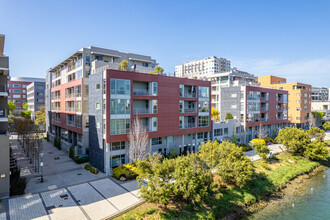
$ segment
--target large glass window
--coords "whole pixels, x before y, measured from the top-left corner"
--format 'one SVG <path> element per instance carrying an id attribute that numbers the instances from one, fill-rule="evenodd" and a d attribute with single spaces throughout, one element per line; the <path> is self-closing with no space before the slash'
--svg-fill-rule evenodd
<path id="1" fill-rule="evenodd" d="M 181 84 L 179 86 L 180 93 L 180 97 L 183 97 L 184 95 L 184 86 L 185 85 Z"/>
<path id="2" fill-rule="evenodd" d="M 199 112 L 209 112 L 209 101 L 199 101 Z"/>
<path id="3" fill-rule="evenodd" d="M 110 126 L 111 127 L 110 132 L 111 135 L 125 134 L 129 133 L 130 129 L 130 119 L 111 119 Z"/>
<path id="4" fill-rule="evenodd" d="M 179 119 L 179 128 L 182 129 L 183 128 L 184 116 L 180 116 Z"/>
<path id="5" fill-rule="evenodd" d="M 76 102 L 77 112 L 81 112 L 81 101 L 78 101 Z"/>
<path id="6" fill-rule="evenodd" d="M 21 85 L 19 84 L 13 84 L 13 88 L 21 88 Z"/>
<path id="7" fill-rule="evenodd" d="M 223 129 L 221 128 L 219 129 L 215 129 L 214 132 L 214 136 L 222 136 L 223 134 Z"/>
<path id="8" fill-rule="evenodd" d="M 152 82 L 152 94 L 153 96 L 157 96 L 158 94 L 158 83 L 156 82 Z"/>
<path id="9" fill-rule="evenodd" d="M 111 78 L 110 83 L 111 94 L 115 94 L 130 95 L 130 80 L 116 79 Z"/>
<path id="10" fill-rule="evenodd" d="M 130 100 L 128 99 L 111 99 L 110 110 L 111 114 L 130 114 Z"/>
<path id="11" fill-rule="evenodd" d="M 157 100 L 152 100 L 153 112 L 153 114 L 157 114 L 158 112 L 158 106 L 157 102 L 158 104 Z"/>
<path id="12" fill-rule="evenodd" d="M 178 112 L 183 113 L 183 109 L 184 101 L 182 100 L 179 101 L 179 105 L 180 111 Z"/>
<path id="13" fill-rule="evenodd" d="M 21 93 L 21 90 L 19 89 L 13 89 L 13 93 Z"/>
<path id="14" fill-rule="evenodd" d="M 220 83 L 223 84 L 228 82 L 228 76 L 223 76 L 225 77 L 221 77 Z"/>
<path id="15" fill-rule="evenodd" d="M 162 138 L 160 137 L 156 138 L 152 138 L 152 145 L 161 145 L 162 143 Z"/>
<path id="16" fill-rule="evenodd" d="M 125 148 L 125 142 L 113 142 L 115 143 L 111 143 L 111 149 L 112 151 L 119 150 L 124 150 Z"/>
<path id="17" fill-rule="evenodd" d="M 247 112 L 256 111 L 260 111 L 260 103 L 252 102 L 248 102 L 247 105 Z"/>
<path id="18" fill-rule="evenodd" d="M 199 98 L 209 98 L 209 87 L 207 87 L 199 86 Z"/>
<path id="19" fill-rule="evenodd" d="M 209 116 L 199 116 L 199 127 L 205 127 L 209 126 Z"/>
<path id="20" fill-rule="evenodd" d="M 152 131 L 157 131 L 158 123 L 158 118 L 157 117 L 153 117 L 152 120 Z"/>
<path id="21" fill-rule="evenodd" d="M 21 95 L 13 95 L 13 98 L 21 98 Z"/>
<path id="22" fill-rule="evenodd" d="M 248 91 L 247 94 L 247 100 L 260 100 L 260 92 L 258 91 Z"/>

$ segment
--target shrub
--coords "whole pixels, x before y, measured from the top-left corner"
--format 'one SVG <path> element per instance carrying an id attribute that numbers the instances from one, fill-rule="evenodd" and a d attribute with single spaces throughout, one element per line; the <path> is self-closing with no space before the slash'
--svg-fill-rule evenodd
<path id="1" fill-rule="evenodd" d="M 291 127 L 287 127 L 285 128 L 280 130 L 276 139 L 277 142 L 282 144 L 285 146 L 287 150 L 297 154 L 303 155 L 304 152 L 306 148 L 310 143 L 310 138 L 307 133 L 306 131 L 297 128 Z"/>
<path id="2" fill-rule="evenodd" d="M 259 143 L 255 143 L 253 146 L 256 152 L 262 159 L 266 160 L 267 158 L 267 153 L 268 155 L 270 151 L 269 149 L 266 145 Z"/>
<path id="3" fill-rule="evenodd" d="M 275 141 L 270 137 L 264 137 L 263 140 L 267 143 L 273 143 L 274 145 Z"/>
<path id="4" fill-rule="evenodd" d="M 92 166 L 89 170 L 92 174 L 96 174 L 99 173 L 99 170 L 93 167 Z"/>
<path id="5" fill-rule="evenodd" d="M 89 170 L 93 167 L 89 164 L 86 164 L 84 167 L 84 169 Z"/>
<path id="6" fill-rule="evenodd" d="M 309 159 L 311 160 L 322 161 L 327 160 L 328 152 L 328 151 L 325 147 L 325 143 L 321 142 L 320 140 L 316 140 L 316 141 L 311 142 L 306 149 L 304 153 L 304 156 Z"/>
<path id="7" fill-rule="evenodd" d="M 23 195 L 25 192 L 25 190 L 27 182 L 27 178 L 25 177 L 21 177 L 20 174 L 20 170 L 18 169 L 14 171 L 13 170 L 10 176 L 10 194 L 11 196 L 18 195 Z"/>
<path id="8" fill-rule="evenodd" d="M 225 120 L 232 119 L 234 118 L 232 114 L 229 112 L 227 114 L 226 112 L 225 119 Z"/>
<path id="9" fill-rule="evenodd" d="M 89 158 L 87 157 L 82 157 L 76 156 L 75 155 L 74 160 L 77 164 L 80 164 L 85 163 L 89 161 Z"/>
<path id="10" fill-rule="evenodd" d="M 75 155 L 74 156 L 75 152 L 75 147 L 73 146 L 71 146 L 69 150 L 69 157 L 72 159 L 74 159 Z"/>
<path id="11" fill-rule="evenodd" d="M 323 124 L 323 128 L 326 130 L 330 130 L 330 122 L 326 122 L 328 123 Z"/>
<path id="12" fill-rule="evenodd" d="M 249 145 L 241 145 L 239 146 L 244 152 L 252 150 L 252 147 Z"/>
<path id="13" fill-rule="evenodd" d="M 113 177 L 117 178 L 115 179 L 120 179 L 120 177 L 125 177 L 127 179 L 135 179 L 138 175 L 136 165 L 132 163 L 128 164 L 127 164 L 114 168 L 113 171 Z"/>
<path id="14" fill-rule="evenodd" d="M 259 144 L 266 145 L 266 141 L 264 139 L 260 139 L 256 138 L 254 139 L 253 139 L 249 142 L 253 147 L 254 145 L 255 144 Z"/>

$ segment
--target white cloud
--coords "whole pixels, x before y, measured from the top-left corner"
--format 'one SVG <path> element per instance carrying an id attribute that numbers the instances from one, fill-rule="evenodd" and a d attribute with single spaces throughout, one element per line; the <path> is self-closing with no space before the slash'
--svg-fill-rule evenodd
<path id="1" fill-rule="evenodd" d="M 327 58 L 323 58 L 308 60 L 302 60 L 291 62 L 287 62 L 281 59 L 264 59 L 266 60 L 258 59 L 245 60 L 233 62 L 233 66 L 237 66 L 238 69 L 249 72 L 257 76 L 268 75 L 274 75 L 287 78 L 287 82 L 298 82 L 310 84 L 313 86 L 317 86 L 330 87 L 330 57 L 325 57 Z"/>

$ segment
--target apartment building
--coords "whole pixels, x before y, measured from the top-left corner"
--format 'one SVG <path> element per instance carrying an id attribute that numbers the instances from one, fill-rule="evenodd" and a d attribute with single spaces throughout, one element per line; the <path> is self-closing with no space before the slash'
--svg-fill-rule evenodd
<path id="1" fill-rule="evenodd" d="M 265 135 L 272 136 L 273 132 L 288 125 L 288 92 L 284 90 L 278 90 L 259 87 L 242 85 L 240 86 L 222 88 L 221 99 L 220 97 L 221 103 L 220 120 L 225 120 L 226 113 L 231 113 L 236 120 L 240 122 L 241 127 L 236 129 L 236 134 L 238 137 L 238 142 L 244 144 L 248 143 L 252 139 L 258 137 L 258 133 L 262 130 L 264 131 Z"/>
<path id="2" fill-rule="evenodd" d="M 4 54 L 4 46 L 5 36 L 0 34 L 0 199 L 2 198 L 9 197 L 10 191 L 10 162 L 9 143 L 8 122 L 8 87 L 7 83 L 9 79 L 9 57 Z"/>
<path id="3" fill-rule="evenodd" d="M 89 141 L 90 163 L 99 169 L 111 174 L 111 169 L 119 165 L 129 162 L 129 141 L 128 134 L 133 125 L 135 120 L 139 119 L 146 128 L 149 140 L 150 152 L 158 152 L 166 154 L 172 151 L 179 153 L 186 151 L 197 151 L 201 142 L 209 140 L 210 138 L 211 125 L 209 104 L 210 102 L 210 82 L 190 79 L 172 77 L 168 76 L 121 71 L 109 69 L 105 69 L 91 74 L 89 80 Z"/>
<path id="4" fill-rule="evenodd" d="M 89 145 L 89 89 L 89 76 L 93 73 L 95 69 L 118 69 L 120 62 L 125 59 L 128 63 L 128 71 L 134 70 L 137 72 L 149 73 L 155 69 L 156 61 L 149 56 L 142 55 L 131 53 L 126 53 L 108 49 L 90 46 L 90 47 L 80 49 L 48 71 L 46 75 L 46 129 L 52 141 L 55 137 L 60 139 L 63 151 L 68 151 L 71 146 L 75 146 L 75 151 L 77 155 L 88 153 Z"/>
<path id="5" fill-rule="evenodd" d="M 41 82 L 45 83 L 45 79 L 41 78 L 25 77 L 11 77 L 10 81 L 8 83 L 9 92 L 8 101 L 12 101 L 16 106 L 15 110 L 16 112 L 20 112 L 24 110 L 22 106 L 23 103 L 27 103 L 27 86 L 33 82 Z"/>
<path id="6" fill-rule="evenodd" d="M 309 127 L 308 119 L 309 119 L 311 112 L 311 100 L 312 102 L 311 93 L 311 85 L 301 83 L 297 82 L 291 83 L 287 83 L 285 78 L 278 77 L 274 76 L 262 76 L 258 78 L 258 83 L 263 87 L 268 88 L 272 88 L 282 90 L 288 90 L 288 118 L 291 123 L 296 127 L 306 129 Z"/>
<path id="7" fill-rule="evenodd" d="M 329 92 L 328 88 L 323 88 L 325 87 L 319 88 L 321 87 L 314 87 L 313 85 L 311 93 L 312 102 L 323 102 L 328 101 L 330 97 L 329 96 Z"/>
<path id="8" fill-rule="evenodd" d="M 27 96 L 28 110 L 32 111 L 31 112 L 31 117 L 34 122 L 35 118 L 35 112 L 39 110 L 39 107 L 44 106 L 45 106 L 45 79 L 44 82 L 33 82 L 28 85 L 26 89 L 27 91 Z"/>
<path id="9" fill-rule="evenodd" d="M 190 61 L 180 65 L 176 65 L 175 68 L 175 76 L 178 77 L 188 77 L 192 78 L 195 77 L 200 78 L 207 75 L 212 74 L 218 73 L 229 72 L 231 69 L 231 62 L 228 60 L 224 58 L 219 58 L 215 56 L 211 56 L 203 59 Z"/>

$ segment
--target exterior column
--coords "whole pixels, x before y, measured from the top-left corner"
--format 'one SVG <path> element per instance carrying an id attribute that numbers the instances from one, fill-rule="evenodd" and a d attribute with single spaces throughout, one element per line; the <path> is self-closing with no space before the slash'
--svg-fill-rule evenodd
<path id="1" fill-rule="evenodd" d="M 110 143 L 106 143 L 105 148 L 105 161 L 104 168 L 106 175 L 110 175 L 112 174 L 110 155 Z"/>

